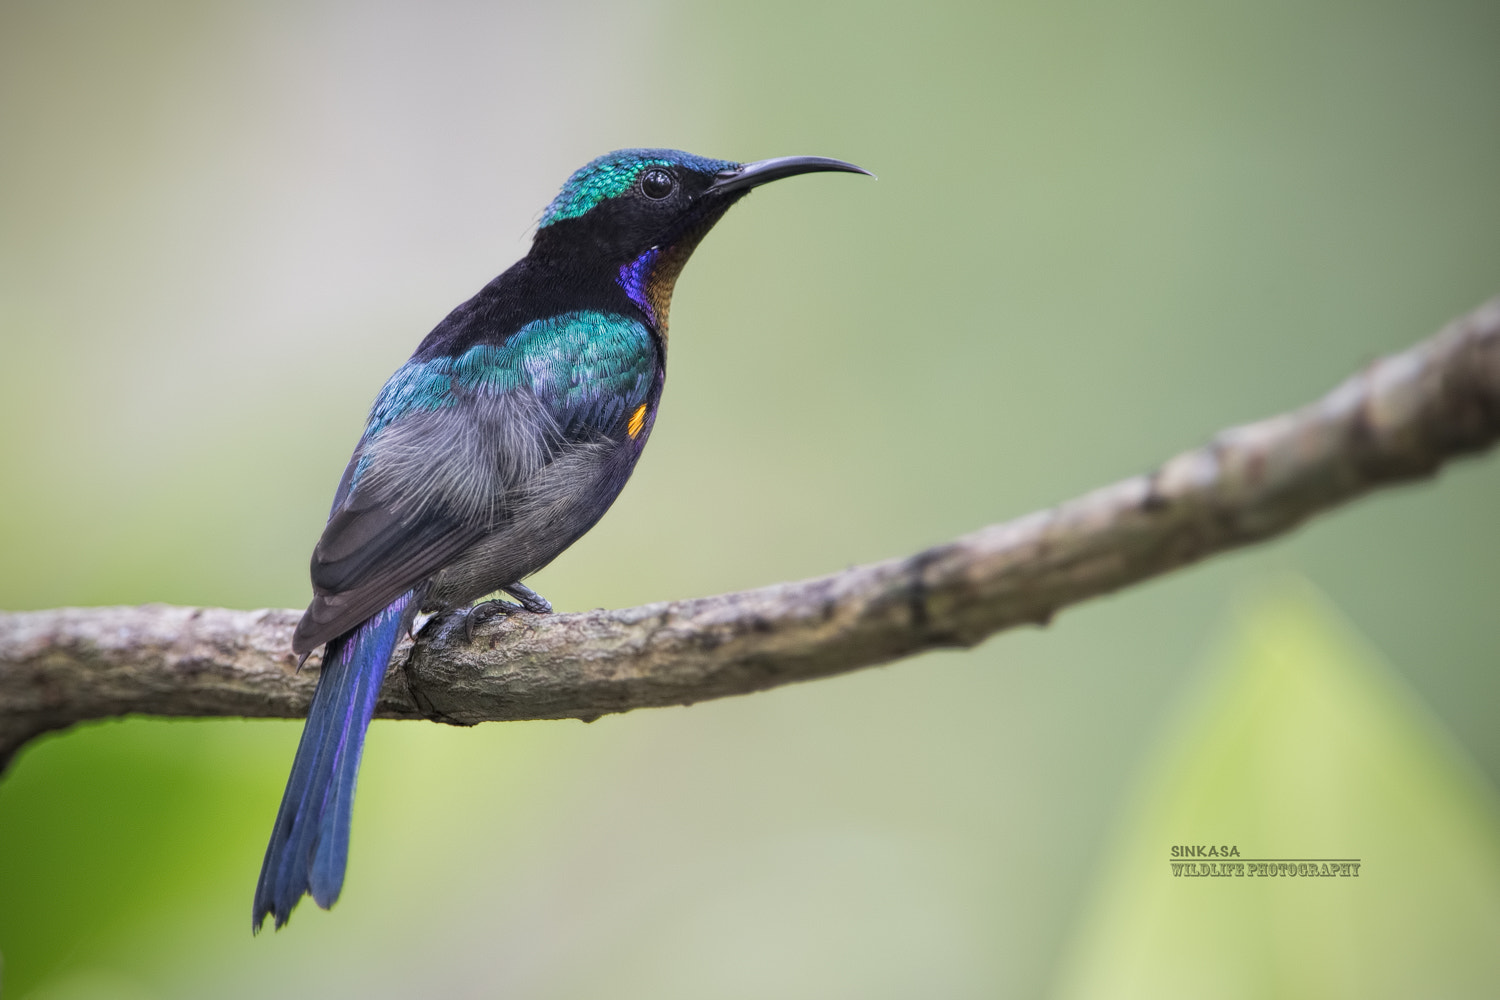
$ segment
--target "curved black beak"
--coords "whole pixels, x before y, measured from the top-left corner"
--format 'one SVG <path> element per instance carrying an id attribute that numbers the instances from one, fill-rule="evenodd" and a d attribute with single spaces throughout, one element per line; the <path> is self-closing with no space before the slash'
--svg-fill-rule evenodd
<path id="1" fill-rule="evenodd" d="M 719 172 L 710 186 L 706 189 L 706 193 L 725 194 L 742 191 L 773 181 L 803 173 L 832 171 L 856 173 L 876 177 L 872 172 L 851 163 L 831 158 L 812 156 L 788 156 L 757 161 Z"/>

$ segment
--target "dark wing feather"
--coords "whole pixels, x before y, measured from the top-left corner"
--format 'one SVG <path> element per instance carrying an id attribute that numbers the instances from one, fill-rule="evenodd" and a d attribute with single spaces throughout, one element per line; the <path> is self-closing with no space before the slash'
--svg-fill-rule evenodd
<path id="1" fill-rule="evenodd" d="M 442 521 L 430 521 L 409 525 L 394 520 L 379 528 L 367 547 L 358 549 L 343 561 L 322 561 L 322 541 L 315 550 L 312 567 L 316 594 L 294 633 L 293 649 L 302 655 L 355 627 L 388 604 L 396 596 L 419 583 L 451 561 L 484 535 L 483 529 Z M 336 525 L 331 520 L 323 538 L 338 545 L 349 527 L 348 534 L 370 534 L 378 518 L 355 518 Z M 324 587 L 318 580 L 340 581 L 342 587 Z"/>

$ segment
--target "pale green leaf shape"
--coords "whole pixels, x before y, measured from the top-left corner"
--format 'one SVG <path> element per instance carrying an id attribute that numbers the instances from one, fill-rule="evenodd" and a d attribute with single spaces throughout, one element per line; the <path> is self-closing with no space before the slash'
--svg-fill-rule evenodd
<path id="1" fill-rule="evenodd" d="M 1185 707 L 1175 733 L 1150 764 L 1059 971 L 1056 995 L 1064 1000 L 1095 998 L 1265 998 L 1493 997 L 1500 994 L 1500 804 L 1490 784 L 1413 694 L 1309 583 L 1282 579 L 1243 608 L 1202 692 Z M 1360 858 L 1358 877 L 1174 877 L 1169 863 L 1171 845 L 1235 845 L 1243 858 Z"/>

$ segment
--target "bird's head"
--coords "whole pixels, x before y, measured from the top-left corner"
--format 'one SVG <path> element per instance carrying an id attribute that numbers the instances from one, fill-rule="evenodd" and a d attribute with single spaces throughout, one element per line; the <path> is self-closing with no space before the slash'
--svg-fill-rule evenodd
<path id="1" fill-rule="evenodd" d="M 820 157 L 785 157 L 741 164 L 667 149 L 626 149 L 605 154 L 576 171 L 540 217 L 532 251 L 533 257 L 564 266 L 607 269 L 664 333 L 674 281 L 699 241 L 733 204 L 758 185 L 797 174 L 822 171 L 871 173 L 848 162 Z"/>

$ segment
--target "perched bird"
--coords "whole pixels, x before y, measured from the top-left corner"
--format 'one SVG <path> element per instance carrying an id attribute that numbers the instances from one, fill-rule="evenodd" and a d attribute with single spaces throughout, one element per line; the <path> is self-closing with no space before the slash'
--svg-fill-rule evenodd
<path id="1" fill-rule="evenodd" d="M 325 645 L 322 670 L 264 860 L 252 907 L 255 931 L 269 915 L 280 928 L 304 893 L 327 909 L 341 892 L 347 860 L 352 802 L 364 739 L 393 649 L 418 612 L 468 613 L 468 626 L 488 613 L 550 612 L 550 605 L 522 583 L 590 529 L 620 494 L 652 430 L 664 382 L 668 312 L 675 281 L 699 241 L 733 204 L 758 184 L 817 170 L 870 173 L 850 163 L 821 157 L 787 157 L 742 164 L 662 149 L 631 149 L 605 154 L 574 173 L 543 213 L 529 253 L 440 322 L 382 388 L 335 494 L 328 522 L 311 558 L 314 598 L 295 631 L 293 647 L 302 657 Z M 520 603 L 493 600 L 468 606 L 499 591 Z"/>

